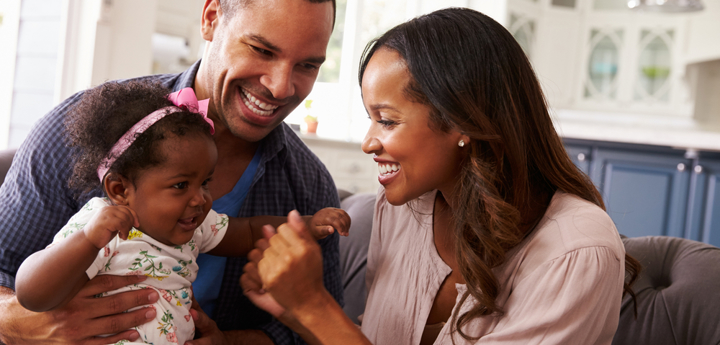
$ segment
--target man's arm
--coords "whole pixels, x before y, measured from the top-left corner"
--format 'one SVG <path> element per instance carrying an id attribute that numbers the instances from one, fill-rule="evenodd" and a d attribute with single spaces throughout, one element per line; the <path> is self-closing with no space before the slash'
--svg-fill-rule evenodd
<path id="1" fill-rule="evenodd" d="M 287 221 L 287 218 L 283 216 L 255 216 L 242 218 L 228 217 L 229 221 L 228 228 L 221 242 L 207 253 L 218 256 L 240 256 L 245 257 L 254 247 L 254 243 L 263 238 L 263 230 L 264 226 L 269 225 L 274 229 Z M 313 215 L 301 216 L 304 222 L 315 238 L 324 238 L 336 231 L 346 236 L 350 225 L 350 218 L 344 210 L 337 208 L 325 208 Z"/>

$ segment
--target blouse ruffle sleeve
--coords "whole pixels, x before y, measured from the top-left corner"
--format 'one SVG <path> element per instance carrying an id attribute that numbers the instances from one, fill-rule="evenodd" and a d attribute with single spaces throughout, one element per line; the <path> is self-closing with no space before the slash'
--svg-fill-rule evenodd
<path id="1" fill-rule="evenodd" d="M 482 337 L 476 344 L 610 344 L 618 322 L 624 272 L 624 261 L 616 256 L 610 248 L 597 246 L 576 249 L 545 263 L 519 281 L 514 282 L 503 308 L 506 312 L 503 317 L 471 323 L 464 328 L 467 335 L 476 335 L 486 333 L 482 330 L 492 325 L 493 332 Z M 445 327 L 439 340 L 436 344 L 452 344 Z M 461 309 L 461 313 L 468 309 L 476 301 L 469 297 Z M 458 285 L 458 299 L 465 291 L 465 285 Z M 466 343 L 456 332 L 455 343 Z"/>

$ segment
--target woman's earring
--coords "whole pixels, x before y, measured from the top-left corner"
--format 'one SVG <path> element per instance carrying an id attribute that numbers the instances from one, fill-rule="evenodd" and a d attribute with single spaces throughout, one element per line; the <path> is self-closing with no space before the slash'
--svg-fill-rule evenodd
<path id="1" fill-rule="evenodd" d="M 465 145 L 465 144 L 464 140 L 461 139 L 458 144 L 459 147 L 464 147 Z"/>

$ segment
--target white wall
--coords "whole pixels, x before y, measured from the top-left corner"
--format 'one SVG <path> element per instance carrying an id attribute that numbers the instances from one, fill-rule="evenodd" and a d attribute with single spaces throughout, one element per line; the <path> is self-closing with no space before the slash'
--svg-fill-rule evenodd
<path id="1" fill-rule="evenodd" d="M 63 2 L 55 0 L 22 0 L 21 5 L 17 42 L 17 49 L 12 91 L 11 108 L 8 132 L 7 147 L 17 147 L 23 141 L 33 124 L 49 110 L 53 105 L 58 57 L 61 28 Z"/>
<path id="2" fill-rule="evenodd" d="M 152 66 L 151 36 L 155 29 L 157 0 L 13 0 L 0 6 L 4 10 L 19 6 L 19 16 L 12 16 L 9 9 L 0 42 L 9 49 L 0 54 L 4 74 L 0 83 L 0 149 L 19 146 L 24 139 L 34 123 L 60 102 L 76 92 L 99 84 L 108 80 L 128 78 L 150 74 Z M 6 32 L 16 27 L 16 33 Z"/>
<path id="3" fill-rule="evenodd" d="M 701 62 L 720 58 L 720 0 L 702 0 L 705 6 L 705 10 L 691 15 L 687 20 L 688 22 L 687 53 L 686 58 L 688 63 Z"/>
<path id="4" fill-rule="evenodd" d="M 155 30 L 155 23 L 157 4 L 157 0 L 114 0 L 103 2 L 103 7 L 97 26 L 94 55 L 94 63 L 92 77 L 92 87 L 109 80 L 128 78 L 150 74 L 152 70 L 152 34 Z"/>
<path id="5" fill-rule="evenodd" d="M 13 90 L 13 86 L 15 71 L 15 63 L 17 55 L 16 49 L 17 45 L 20 11 L 20 0 L 0 1 L 0 13 L 3 17 L 0 27 L 0 61 L 0 149 L 4 149 L 8 141 L 10 122 L 10 115 L 12 107 Z"/>

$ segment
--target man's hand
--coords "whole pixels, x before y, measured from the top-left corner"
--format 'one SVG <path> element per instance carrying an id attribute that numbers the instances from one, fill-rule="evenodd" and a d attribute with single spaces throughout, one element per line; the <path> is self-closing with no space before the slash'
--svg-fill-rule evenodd
<path id="1" fill-rule="evenodd" d="M 100 275 L 91 280 L 78 292 L 76 296 L 63 306 L 51 311 L 40 313 L 31 312 L 20 306 L 12 290 L 0 287 L 0 340 L 8 345 L 21 344 L 85 344 L 89 345 L 115 343 L 123 339 L 133 341 L 138 338 L 138 333 L 131 328 L 153 320 L 156 314 L 154 308 L 143 308 L 125 313 L 126 310 L 136 307 L 151 304 L 157 301 L 159 297 L 154 289 L 142 289 L 99 298 L 93 296 L 146 280 L 145 276 L 118 276 Z M 105 334 L 113 334 L 107 337 L 97 337 Z"/>
<path id="2" fill-rule="evenodd" d="M 244 330 L 223 332 L 219 330 L 216 323 L 201 309 L 193 295 L 190 313 L 195 324 L 196 332 L 200 337 L 194 340 L 185 342 L 185 345 L 217 345 L 244 344 L 273 345 L 272 341 L 264 332 L 257 330 Z"/>

